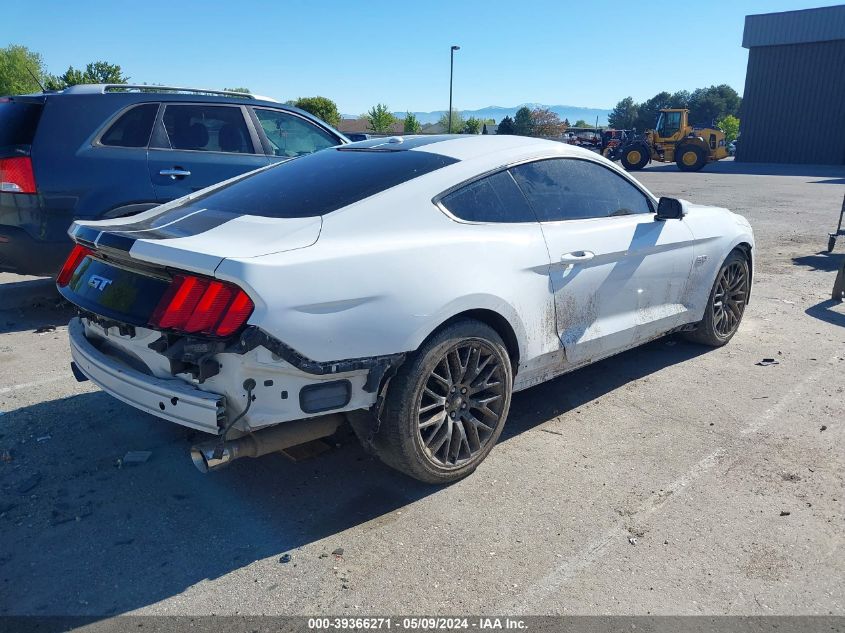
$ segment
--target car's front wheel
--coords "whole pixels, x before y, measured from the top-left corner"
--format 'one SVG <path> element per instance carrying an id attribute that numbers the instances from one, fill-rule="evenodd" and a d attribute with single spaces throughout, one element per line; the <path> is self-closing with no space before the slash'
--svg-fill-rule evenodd
<path id="1" fill-rule="evenodd" d="M 725 345 L 737 331 L 743 316 L 750 292 L 750 270 L 747 258 L 739 249 L 734 249 L 721 266 L 710 294 L 704 318 L 692 331 L 686 333 L 686 337 L 691 341 L 715 347 Z"/>
<path id="2" fill-rule="evenodd" d="M 462 320 L 449 325 L 434 335 L 402 365 L 390 383 L 381 418 L 381 427 L 374 441 L 375 452 L 387 464 L 421 481 L 439 484 L 451 483 L 471 473 L 492 449 L 502 431 L 510 405 L 513 377 L 509 355 L 501 337 L 489 325 L 473 320 Z"/>

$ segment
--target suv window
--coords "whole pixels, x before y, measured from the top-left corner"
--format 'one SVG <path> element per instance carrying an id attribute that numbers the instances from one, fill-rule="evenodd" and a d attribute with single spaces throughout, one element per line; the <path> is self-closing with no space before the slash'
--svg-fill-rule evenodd
<path id="1" fill-rule="evenodd" d="M 267 109 L 254 108 L 255 113 L 270 143 L 274 155 L 292 157 L 309 154 L 339 144 L 339 140 L 321 128 L 297 116 L 288 113 Z"/>
<path id="2" fill-rule="evenodd" d="M 21 101 L 10 98 L 0 98 L 0 147 L 22 145 L 31 145 L 38 125 L 43 108 L 43 103 Z"/>
<path id="3" fill-rule="evenodd" d="M 113 123 L 100 139 L 101 145 L 125 147 L 147 147 L 158 110 L 159 104 L 155 103 L 150 103 L 133 107 L 128 110 Z"/>
<path id="4" fill-rule="evenodd" d="M 255 153 L 246 124 L 241 107 L 202 105 L 178 105 L 168 104 L 163 119 L 164 124 L 172 149 L 208 151 L 234 153 Z"/>
<path id="5" fill-rule="evenodd" d="M 527 203 L 512 177 L 506 170 L 477 180 L 443 197 L 441 202 L 452 214 L 461 219 L 476 222 L 498 222 L 503 223 L 526 222 L 536 222 L 536 218 Z"/>
<path id="6" fill-rule="evenodd" d="M 510 170 L 540 221 L 552 221 L 607 217 L 640 213 L 650 213 L 652 209 L 646 195 L 620 175 L 605 167 L 590 161 L 575 159 L 548 159 L 516 166 Z"/>

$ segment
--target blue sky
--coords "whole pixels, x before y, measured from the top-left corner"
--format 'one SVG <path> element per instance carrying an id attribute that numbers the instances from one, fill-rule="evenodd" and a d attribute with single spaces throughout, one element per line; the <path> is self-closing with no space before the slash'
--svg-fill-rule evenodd
<path id="1" fill-rule="evenodd" d="M 261 2 L 147 0 L 143 2 L 97 1 L 58 2 L 33 0 L 4 3 L 0 45 L 22 44 L 41 53 L 49 71 L 58 74 L 68 67 L 102 59 L 120 64 L 132 81 L 217 88 L 239 86 L 282 100 L 319 94 L 336 100 L 342 113 L 357 114 L 382 101 L 395 111 L 446 109 L 448 102 L 449 48 L 452 43 L 463 47 L 455 55 L 455 106 L 462 109 L 533 102 L 609 108 L 625 95 L 642 101 L 662 90 L 674 91 L 727 82 L 742 93 L 748 55 L 741 43 L 744 15 L 838 4 L 795 0 L 634 2 L 602 0 L 576 3 L 548 0 L 509 2 L 463 0 L 411 2 L 355 2 L 280 0 Z"/>

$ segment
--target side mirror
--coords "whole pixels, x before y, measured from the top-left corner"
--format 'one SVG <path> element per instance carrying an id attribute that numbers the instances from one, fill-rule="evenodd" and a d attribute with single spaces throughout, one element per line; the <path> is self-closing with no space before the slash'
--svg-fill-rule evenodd
<path id="1" fill-rule="evenodd" d="M 666 197 L 661 197 L 659 200 L 656 216 L 656 220 L 663 221 L 673 219 L 683 219 L 684 213 L 682 203 L 677 199 Z"/>

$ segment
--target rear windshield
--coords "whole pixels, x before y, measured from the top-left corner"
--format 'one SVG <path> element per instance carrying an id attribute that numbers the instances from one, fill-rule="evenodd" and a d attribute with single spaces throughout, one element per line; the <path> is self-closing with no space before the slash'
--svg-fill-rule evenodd
<path id="1" fill-rule="evenodd" d="M 33 140 L 38 122 L 43 108 L 43 104 L 0 98 L 0 149 L 21 145 L 31 145 Z"/>
<path id="2" fill-rule="evenodd" d="M 206 209 L 219 212 L 280 218 L 291 218 L 321 216 L 417 177 L 456 162 L 454 158 L 422 151 L 331 148 L 291 160 L 193 200 L 179 208 Z"/>

